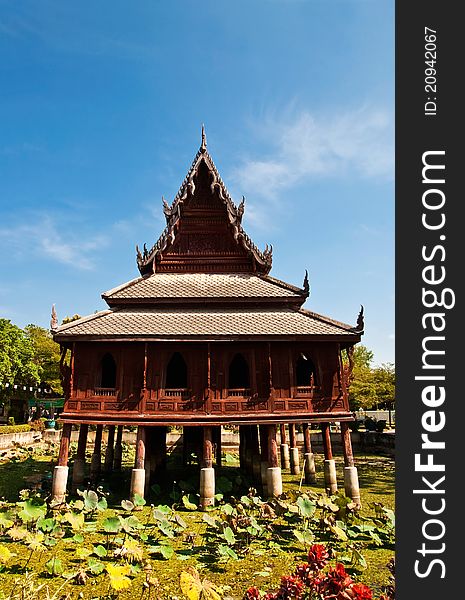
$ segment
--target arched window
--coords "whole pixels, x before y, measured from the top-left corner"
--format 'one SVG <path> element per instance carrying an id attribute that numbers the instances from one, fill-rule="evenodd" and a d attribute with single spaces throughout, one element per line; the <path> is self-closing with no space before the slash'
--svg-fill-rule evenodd
<path id="1" fill-rule="evenodd" d="M 297 361 L 296 366 L 296 383 L 297 387 L 313 387 L 316 383 L 316 370 L 314 364 L 310 358 L 305 354 L 301 353 Z"/>
<path id="2" fill-rule="evenodd" d="M 184 389 L 188 387 L 187 378 L 187 366 L 185 361 L 179 352 L 175 352 L 172 356 L 167 366 L 165 386 L 166 389 Z"/>
<path id="3" fill-rule="evenodd" d="M 229 389 L 246 389 L 250 388 L 250 380 L 249 367 L 247 362 L 242 354 L 236 354 L 233 358 L 230 364 L 229 369 Z"/>
<path id="4" fill-rule="evenodd" d="M 106 353 L 103 357 L 101 361 L 101 388 L 116 388 L 116 363 L 113 357 L 110 353 Z"/>

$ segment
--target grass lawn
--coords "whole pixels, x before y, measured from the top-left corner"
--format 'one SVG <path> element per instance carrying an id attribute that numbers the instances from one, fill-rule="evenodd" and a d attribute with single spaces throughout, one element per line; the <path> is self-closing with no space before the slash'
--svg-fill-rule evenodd
<path id="1" fill-rule="evenodd" d="M 152 569 L 152 576 L 158 579 L 159 585 L 156 591 L 158 598 L 183 598 L 179 585 L 179 574 L 189 565 L 196 566 L 202 575 L 214 583 L 226 587 L 224 591 L 225 596 L 241 599 L 245 590 L 253 584 L 264 590 L 277 588 L 281 575 L 290 574 L 294 569 L 295 565 L 305 560 L 305 550 L 296 543 L 285 550 L 277 548 L 265 549 L 258 546 L 239 560 L 204 562 L 199 563 L 199 557 L 181 553 L 183 549 L 201 546 L 205 527 L 202 512 L 184 510 L 182 506 L 178 511 L 187 524 L 187 529 L 172 542 L 177 554 L 168 560 L 144 554 L 144 558 L 149 558 Z M 373 509 L 368 506 L 373 502 L 381 503 L 389 508 L 394 509 L 394 462 L 392 458 L 370 455 L 360 455 L 355 457 L 359 472 L 363 508 L 362 515 L 373 514 Z M 52 456 L 35 452 L 27 459 L 0 463 L 0 496 L 10 502 L 16 502 L 21 489 L 35 485 L 45 478 L 45 484 L 50 481 Z M 131 587 L 120 592 L 118 596 L 110 590 L 108 576 L 89 577 L 86 586 L 66 583 L 59 596 L 68 593 L 70 598 L 100 598 L 143 599 L 149 596 L 142 586 L 147 574 L 141 572 L 133 578 Z M 53 556 L 60 558 L 68 571 L 78 568 L 79 562 L 76 558 L 76 542 L 69 538 L 64 538 L 53 548 L 48 548 L 32 553 L 27 567 L 38 574 L 37 582 L 46 584 L 54 591 L 64 582 L 59 578 L 52 578 L 46 574 L 44 565 Z M 381 548 L 372 547 L 362 550 L 367 562 L 367 568 L 357 576 L 361 581 L 373 587 L 377 598 L 389 575 L 386 566 L 394 551 Z M 0 598 L 8 596 L 14 585 L 13 581 L 24 573 L 24 567 L 28 559 L 28 550 L 23 544 L 11 542 L 8 538 L 8 548 L 17 555 L 0 574 Z M 107 500 L 109 509 L 121 509 L 121 500 L 128 496 L 131 456 L 127 455 L 122 474 L 114 474 L 102 484 L 112 491 Z M 195 484 L 198 477 L 194 466 L 190 475 L 173 456 L 173 464 L 169 472 L 175 481 L 190 479 Z M 171 503 L 168 497 L 174 486 L 173 481 L 168 479 L 161 484 L 161 495 L 147 500 L 152 504 Z M 317 483 L 313 486 L 302 486 L 303 490 L 309 489 L 319 493 L 323 492 L 322 458 L 317 456 Z M 300 476 L 283 475 L 284 491 L 299 489 Z M 237 478 L 238 471 L 233 460 L 234 455 L 228 455 L 230 460 L 220 473 L 230 478 Z M 98 532 L 87 535 L 82 545 L 104 543 L 103 533 Z M 147 505 L 136 515 L 142 523 L 149 516 L 151 509 Z M 97 516 L 100 524 L 111 513 L 108 509 Z M 342 474 L 342 461 L 336 458 L 338 474 Z M 0 537 L 0 546 L 7 540 Z M 338 481 L 342 490 L 344 482 Z M 43 590 L 40 597 L 46 597 Z"/>

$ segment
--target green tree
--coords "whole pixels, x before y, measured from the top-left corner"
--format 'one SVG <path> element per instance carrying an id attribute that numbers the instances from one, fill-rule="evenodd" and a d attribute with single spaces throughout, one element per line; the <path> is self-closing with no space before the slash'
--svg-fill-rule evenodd
<path id="1" fill-rule="evenodd" d="M 27 335 L 18 327 L 6 319 L 0 319 L 0 381 L 2 384 L 35 385 L 40 382 L 40 368 L 35 360 L 33 343 Z"/>
<path id="2" fill-rule="evenodd" d="M 51 334 L 48 330 L 33 324 L 29 324 L 24 330 L 26 335 L 31 342 L 34 350 L 34 361 L 37 365 L 40 376 L 42 382 L 46 383 L 55 393 L 62 394 L 62 389 L 59 364 L 60 360 L 60 346 L 53 339 Z"/>
<path id="3" fill-rule="evenodd" d="M 351 409 L 356 410 L 360 409 L 367 410 L 381 406 L 388 407 L 392 407 L 395 399 L 395 372 L 394 365 L 390 363 L 374 368 L 372 366 L 373 356 L 373 352 L 363 345 L 359 345 L 354 348 L 353 359 L 354 363 L 352 375 L 353 377 L 349 390 L 349 400 Z"/>

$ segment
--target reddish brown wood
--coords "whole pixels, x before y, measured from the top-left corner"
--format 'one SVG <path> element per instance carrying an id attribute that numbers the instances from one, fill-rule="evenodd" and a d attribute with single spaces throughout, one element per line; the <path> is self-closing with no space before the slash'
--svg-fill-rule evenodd
<path id="1" fill-rule="evenodd" d="M 96 427 L 94 445 L 94 453 L 97 454 L 101 454 L 102 435 L 103 433 L 103 425 L 97 425 Z"/>
<path id="2" fill-rule="evenodd" d="M 216 428 L 215 426 L 215 433 L 216 455 L 216 463 L 217 467 L 221 467 L 222 465 L 222 428 L 221 426 L 217 426 Z"/>
<path id="3" fill-rule="evenodd" d="M 308 423 L 304 423 L 303 426 L 304 443 L 305 453 L 312 453 L 311 439 L 310 428 Z"/>
<path id="4" fill-rule="evenodd" d="M 281 423 L 280 426 L 280 436 L 281 444 L 287 444 L 287 440 L 286 425 L 283 423 Z"/>
<path id="5" fill-rule="evenodd" d="M 104 471 L 108 473 L 112 471 L 113 467 L 114 453 L 115 426 L 116 425 L 109 425 L 108 428 L 107 443 L 105 455 L 104 466 Z"/>
<path id="6" fill-rule="evenodd" d="M 87 443 L 88 429 L 89 426 L 86 424 L 81 424 L 79 430 L 78 443 L 76 455 L 77 458 L 85 460 L 85 456 Z"/>
<path id="7" fill-rule="evenodd" d="M 269 467 L 279 467 L 278 455 L 278 451 L 276 437 L 276 425 L 267 425 L 268 457 L 268 461 Z"/>
<path id="8" fill-rule="evenodd" d="M 203 427 L 203 450 L 202 467 L 207 468 L 211 468 L 213 465 L 213 459 L 212 436 L 212 427 Z"/>
<path id="9" fill-rule="evenodd" d="M 296 444 L 296 428 L 294 423 L 290 423 L 289 426 L 289 433 L 290 447 L 293 448 L 297 447 Z"/>
<path id="10" fill-rule="evenodd" d="M 147 375 L 148 357 L 147 355 L 148 345 L 146 341 L 144 344 L 144 361 L 143 382 L 143 389 L 146 390 L 147 388 Z"/>
<path id="11" fill-rule="evenodd" d="M 146 428 L 142 426 L 138 426 L 136 443 L 135 466 L 136 469 L 145 469 L 145 450 L 146 432 Z"/>
<path id="12" fill-rule="evenodd" d="M 261 457 L 261 462 L 267 462 L 269 458 L 269 442 L 268 438 L 269 434 L 267 425 L 260 425 L 259 428 L 260 445 Z"/>
<path id="13" fill-rule="evenodd" d="M 326 460 L 330 460 L 333 459 L 331 440 L 330 425 L 329 423 L 324 423 L 321 425 L 324 455 Z"/>
<path id="14" fill-rule="evenodd" d="M 348 423 L 342 421 L 341 426 L 341 435 L 343 451 L 344 459 L 344 463 L 346 467 L 350 467 L 354 466 L 354 458 L 352 449 L 351 436 L 351 431 Z"/>
<path id="15" fill-rule="evenodd" d="M 69 449 L 71 433 L 72 425 L 66 422 L 63 426 L 58 458 L 57 465 L 60 466 L 67 466 L 68 461 Z"/>

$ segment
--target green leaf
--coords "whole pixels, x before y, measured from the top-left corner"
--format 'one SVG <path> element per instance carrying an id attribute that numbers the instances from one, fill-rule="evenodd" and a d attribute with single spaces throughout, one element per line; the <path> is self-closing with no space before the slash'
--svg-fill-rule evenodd
<path id="1" fill-rule="evenodd" d="M 64 515 L 64 519 L 70 524 L 73 531 L 78 531 L 82 529 L 84 525 L 85 520 L 84 519 L 84 515 L 82 512 L 78 513 L 74 512 L 69 512 Z"/>
<path id="2" fill-rule="evenodd" d="M 4 529 L 8 529 L 14 525 L 14 521 L 12 520 L 11 519 L 12 514 L 8 511 L 9 512 L 0 512 L 0 528 Z"/>
<path id="3" fill-rule="evenodd" d="M 181 529 L 186 529 L 188 525 L 180 515 L 176 514 L 174 517 L 177 524 Z"/>
<path id="4" fill-rule="evenodd" d="M 133 501 L 135 507 L 141 507 L 147 504 L 145 498 L 136 493 L 134 496 Z"/>
<path id="5" fill-rule="evenodd" d="M 27 523 L 37 521 L 39 518 L 44 517 L 47 511 L 47 507 L 45 503 L 42 499 L 37 497 L 33 497 L 21 502 L 16 503 L 23 509 L 18 513 L 18 517 L 24 522 Z"/>
<path id="6" fill-rule="evenodd" d="M 73 537 L 72 539 L 77 543 L 82 544 L 84 540 L 84 536 L 82 534 L 78 533 L 76 533 Z"/>
<path id="7" fill-rule="evenodd" d="M 96 492 L 92 490 L 87 490 L 83 492 L 77 489 L 78 496 L 79 494 L 83 499 L 84 505 L 83 509 L 87 512 L 92 512 L 97 509 L 97 507 L 99 500 L 98 496 Z"/>
<path id="8" fill-rule="evenodd" d="M 108 507 L 107 501 L 105 497 L 101 497 L 103 498 L 100 498 L 97 504 L 97 510 L 101 512 L 102 511 L 106 510 Z"/>
<path id="9" fill-rule="evenodd" d="M 48 518 L 40 517 L 37 522 L 37 528 L 45 532 L 52 532 L 56 525 L 57 524 L 55 519 L 53 518 Z"/>
<path id="10" fill-rule="evenodd" d="M 122 508 L 126 511 L 130 511 L 129 512 L 133 510 L 135 505 L 129 500 L 122 500 L 121 503 Z"/>
<path id="11" fill-rule="evenodd" d="M 103 571 L 105 567 L 105 564 L 91 556 L 88 560 L 88 567 L 91 573 L 95 575 L 98 575 L 103 572 Z"/>
<path id="12" fill-rule="evenodd" d="M 115 534 L 119 532 L 121 529 L 121 522 L 119 517 L 108 517 L 103 523 L 103 530 L 107 533 L 111 533 Z"/>
<path id="13" fill-rule="evenodd" d="M 308 497 L 304 496 L 300 496 L 297 500 L 296 504 L 299 508 L 301 516 L 307 518 L 312 517 L 315 512 L 316 508 L 315 503 L 311 501 Z"/>
<path id="14" fill-rule="evenodd" d="M 53 556 L 50 560 L 45 563 L 45 567 L 47 571 L 50 575 L 56 576 L 60 575 L 64 572 L 64 568 L 62 564 L 61 560 Z"/>
<path id="15" fill-rule="evenodd" d="M 344 530 L 339 527 L 335 525 L 330 525 L 329 528 L 339 539 L 343 541 L 347 541 L 348 537 Z"/>
<path id="16" fill-rule="evenodd" d="M 221 511 L 227 515 L 231 515 L 233 514 L 235 509 L 234 508 L 231 504 L 227 503 L 221 507 Z"/>
<path id="17" fill-rule="evenodd" d="M 311 545 L 314 540 L 314 535 L 311 531 L 307 530 L 302 531 L 296 530 L 294 530 L 293 533 L 297 540 L 305 547 Z"/>
<path id="18" fill-rule="evenodd" d="M 197 504 L 196 504 L 191 500 L 192 496 L 191 494 L 187 495 L 183 495 L 182 497 L 182 501 L 184 506 L 187 510 L 197 510 L 198 508 Z"/>
<path id="19" fill-rule="evenodd" d="M 219 546 L 218 544 L 218 551 L 221 557 L 226 558 L 232 558 L 236 560 L 238 560 L 238 556 L 234 550 L 228 546 L 220 544 Z"/>
<path id="20" fill-rule="evenodd" d="M 93 552 L 97 557 L 102 558 L 106 557 L 107 555 L 107 551 L 105 547 L 101 545 L 98 545 L 93 547 Z"/>
<path id="21" fill-rule="evenodd" d="M 229 526 L 224 529 L 224 530 L 223 534 L 225 539 L 229 546 L 230 545 L 234 545 L 236 541 L 236 539 L 234 533 L 230 527 Z"/>
<path id="22" fill-rule="evenodd" d="M 89 549 L 81 546 L 77 546 L 75 553 L 76 557 L 80 560 L 88 558 L 92 553 L 92 550 Z"/>
<path id="23" fill-rule="evenodd" d="M 169 538 L 173 539 L 174 537 L 175 539 L 175 534 L 170 523 L 166 520 L 158 523 L 158 527 L 161 532 Z"/>
<path id="24" fill-rule="evenodd" d="M 203 521 L 207 523 L 210 526 L 216 529 L 218 528 L 218 521 L 213 517 L 207 514 L 203 514 Z"/>

